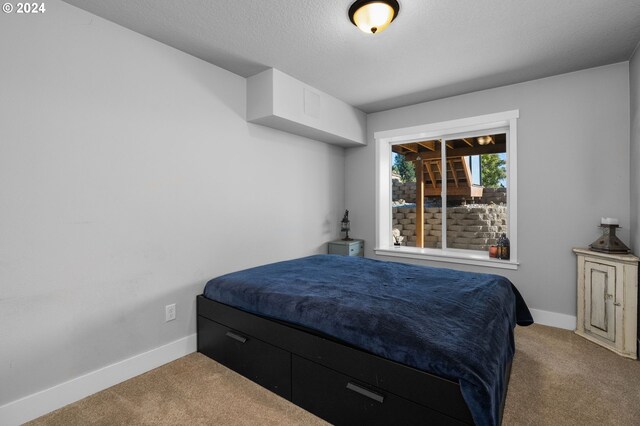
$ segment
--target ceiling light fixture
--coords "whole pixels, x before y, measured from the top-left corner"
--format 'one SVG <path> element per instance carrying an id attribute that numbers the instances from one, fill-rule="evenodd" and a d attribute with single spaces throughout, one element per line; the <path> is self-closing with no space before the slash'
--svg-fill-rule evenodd
<path id="1" fill-rule="evenodd" d="M 349 17 L 352 23 L 365 33 L 370 33 L 375 34 L 384 31 L 395 18 L 398 14 L 399 8 L 399 3 L 395 0 L 359 0 L 352 4 L 349 10 Z"/>
<path id="2" fill-rule="evenodd" d="M 477 141 L 479 145 L 486 145 L 492 142 L 492 137 L 490 136 L 481 136 L 477 138 Z"/>

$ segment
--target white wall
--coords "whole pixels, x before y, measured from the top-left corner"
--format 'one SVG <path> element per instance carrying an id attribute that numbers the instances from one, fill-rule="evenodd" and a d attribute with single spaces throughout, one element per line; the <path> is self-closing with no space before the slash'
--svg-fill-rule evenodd
<path id="1" fill-rule="evenodd" d="M 631 124 L 630 147 L 631 153 L 630 157 L 631 189 L 631 243 L 636 255 L 640 250 L 640 229 L 639 225 L 640 207 L 640 43 L 639 43 L 630 61 L 629 71 L 630 75 L 630 110 Z"/>
<path id="2" fill-rule="evenodd" d="M 344 208 L 344 149 L 245 122 L 245 79 L 61 2 L 50 0 L 45 15 L 0 14 L 0 273 L 0 405 L 195 332 L 195 297 L 209 278 L 241 268 L 326 251 L 326 242 L 338 236 L 338 224 Z M 177 321 L 164 323 L 164 305 L 177 302 Z"/>
<path id="3" fill-rule="evenodd" d="M 346 208 L 350 209 L 354 236 L 366 240 L 366 255 L 373 258 L 374 229 L 374 132 L 516 109 L 521 110 L 518 125 L 518 230 L 520 267 L 517 272 L 442 263 L 436 265 L 490 273 L 500 273 L 510 278 L 523 294 L 531 308 L 574 316 L 576 311 L 576 264 L 571 248 L 586 246 L 600 235 L 597 226 L 602 216 L 619 217 L 623 228 L 620 237 L 629 242 L 629 83 L 628 62 L 612 65 L 376 113 L 368 115 L 368 146 L 364 148 L 351 148 L 346 151 Z"/>

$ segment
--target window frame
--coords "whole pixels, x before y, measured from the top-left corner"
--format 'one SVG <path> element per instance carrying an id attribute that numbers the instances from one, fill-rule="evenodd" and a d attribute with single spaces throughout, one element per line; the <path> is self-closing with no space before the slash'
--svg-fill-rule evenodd
<path id="1" fill-rule="evenodd" d="M 390 130 L 374 132 L 376 172 L 376 200 L 375 219 L 376 227 L 374 252 L 379 255 L 438 261 L 507 269 L 517 269 L 519 264 L 518 260 L 517 217 L 517 120 L 519 116 L 519 110 L 512 110 L 503 112 Z M 427 139 L 450 139 L 458 135 L 467 135 L 492 132 L 506 133 L 507 185 L 507 221 L 510 243 L 510 260 L 502 260 L 489 257 L 488 252 L 447 248 L 394 247 L 391 240 L 392 218 L 391 165 L 392 161 L 391 144 L 409 143 Z M 442 149 L 442 158 L 446 161 L 446 149 Z M 443 195 L 446 195 L 446 188 L 443 184 Z M 446 229 L 446 219 L 442 227 Z"/>

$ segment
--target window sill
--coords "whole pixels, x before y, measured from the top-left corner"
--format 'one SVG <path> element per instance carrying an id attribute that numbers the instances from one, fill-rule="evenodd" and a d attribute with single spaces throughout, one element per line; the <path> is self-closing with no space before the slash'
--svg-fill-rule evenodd
<path id="1" fill-rule="evenodd" d="M 446 250 L 409 247 L 404 246 L 400 247 L 378 248 L 374 250 L 375 254 L 383 256 L 398 257 L 445 262 L 494 268 L 504 269 L 517 270 L 519 263 L 515 260 L 502 260 L 490 258 L 487 253 L 478 251 L 471 252 L 455 250 Z"/>

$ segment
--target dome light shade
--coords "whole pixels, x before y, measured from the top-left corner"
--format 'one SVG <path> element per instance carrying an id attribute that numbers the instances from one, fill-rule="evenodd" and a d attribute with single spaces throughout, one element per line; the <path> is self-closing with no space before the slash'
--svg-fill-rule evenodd
<path id="1" fill-rule="evenodd" d="M 349 8 L 349 15 L 351 22 L 364 32 L 376 34 L 381 32 L 387 28 L 397 15 L 399 10 L 399 3 L 395 0 L 358 0 Z"/>
<path id="2" fill-rule="evenodd" d="M 492 142 L 493 140 L 492 136 L 488 136 L 481 136 L 477 138 L 477 141 L 479 145 L 486 145 Z"/>

